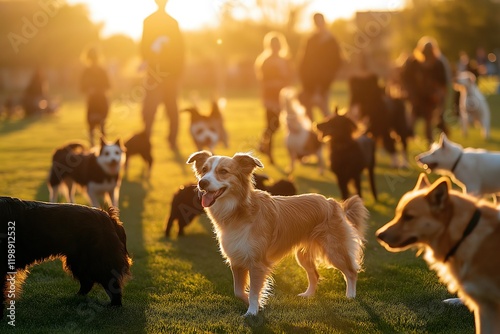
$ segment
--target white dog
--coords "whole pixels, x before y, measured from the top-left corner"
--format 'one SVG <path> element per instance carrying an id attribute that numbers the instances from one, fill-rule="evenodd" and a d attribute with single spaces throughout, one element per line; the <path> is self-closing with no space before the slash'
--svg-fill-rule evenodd
<path id="1" fill-rule="evenodd" d="M 459 104 L 459 109 L 463 135 L 467 136 L 469 126 L 474 123 L 479 123 L 483 138 L 488 139 L 490 135 L 490 112 L 488 104 L 485 97 L 481 92 L 476 84 L 476 78 L 473 73 L 466 71 L 459 74 L 456 80 L 455 88 L 459 91 L 460 95 Z"/>
<path id="2" fill-rule="evenodd" d="M 295 160 L 300 160 L 306 156 L 315 155 L 317 156 L 320 174 L 323 174 L 324 168 L 324 160 L 322 154 L 322 142 L 319 140 L 318 135 L 313 129 L 311 121 L 305 114 L 305 109 L 300 103 L 296 97 L 296 92 L 291 88 L 283 88 L 280 94 L 280 100 L 281 108 L 286 111 L 285 116 L 287 131 L 285 137 L 286 146 L 289 153 L 290 159 L 289 173 L 293 172 L 295 164 Z"/>
<path id="3" fill-rule="evenodd" d="M 245 315 L 256 315 L 265 302 L 267 284 L 273 268 L 283 257 L 294 251 L 298 263 L 306 270 L 309 283 L 307 290 L 299 296 L 308 297 L 313 296 L 318 285 L 319 277 L 316 266 L 319 262 L 338 269 L 343 273 L 347 285 L 346 294 L 347 298 L 354 298 L 356 294 L 356 283 L 363 255 L 364 234 L 368 212 L 358 195 L 341 203 L 318 194 L 305 194 L 293 196 L 271 196 L 268 192 L 255 189 L 252 175 L 255 169 L 264 165 L 256 158 L 247 154 L 236 154 L 232 157 L 212 156 L 209 152 L 203 151 L 192 154 L 187 162 L 193 164 L 193 169 L 198 180 L 198 187 L 202 194 L 201 203 L 211 220 L 218 239 L 221 252 L 232 269 L 235 295 L 249 305 Z"/>
<path id="4" fill-rule="evenodd" d="M 421 154 L 416 157 L 417 162 L 425 169 L 429 171 L 436 171 L 438 174 L 450 176 L 454 182 L 460 185 L 466 193 L 476 196 L 480 196 L 488 194 L 496 194 L 500 193 L 500 152 L 489 152 L 483 149 L 465 148 L 458 144 L 448 140 L 445 134 L 442 134 L 438 143 L 433 143 L 430 150 Z"/>

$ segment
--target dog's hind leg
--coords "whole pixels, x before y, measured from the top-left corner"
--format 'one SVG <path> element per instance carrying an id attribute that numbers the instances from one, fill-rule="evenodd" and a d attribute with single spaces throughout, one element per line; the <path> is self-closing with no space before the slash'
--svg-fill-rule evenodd
<path id="1" fill-rule="evenodd" d="M 360 246 L 354 240 L 348 240 L 348 230 L 343 231 L 337 231 L 342 233 L 345 237 L 343 241 L 339 241 L 338 237 L 334 238 L 327 238 L 322 244 L 326 258 L 327 258 L 328 262 L 343 273 L 346 284 L 346 298 L 354 298 L 356 295 L 356 285 L 358 274 L 358 268 L 359 266 L 354 258 L 353 250 L 349 248 Z"/>
<path id="2" fill-rule="evenodd" d="M 250 269 L 249 273 L 250 275 L 249 303 L 249 308 L 244 316 L 255 315 L 259 312 L 259 308 L 261 305 L 264 290 L 267 277 L 270 272 L 270 268 L 263 264 L 254 264 Z"/>
<path id="3" fill-rule="evenodd" d="M 172 213 L 169 217 L 169 220 L 168 218 L 167 223 L 165 231 L 165 235 L 168 239 L 170 236 L 170 232 L 173 225 L 175 219 L 173 214 Z"/>
<path id="4" fill-rule="evenodd" d="M 77 294 L 80 295 L 84 296 L 88 294 L 91 290 L 94 284 L 94 283 L 92 280 L 80 278 L 79 280 L 80 282 L 80 288 Z"/>
<path id="5" fill-rule="evenodd" d="M 231 266 L 233 277 L 234 293 L 237 298 L 239 298 L 244 301 L 247 305 L 249 304 L 248 295 L 245 290 L 248 285 L 248 271 L 246 268 L 240 267 L 235 267 Z"/>
<path id="6" fill-rule="evenodd" d="M 317 271 L 315 263 L 313 258 L 311 252 L 305 249 L 299 249 L 296 253 L 296 259 L 300 266 L 306 271 L 308 279 L 309 284 L 307 290 L 298 296 L 305 297 L 310 297 L 314 295 L 316 290 L 319 279 L 319 274 Z"/>

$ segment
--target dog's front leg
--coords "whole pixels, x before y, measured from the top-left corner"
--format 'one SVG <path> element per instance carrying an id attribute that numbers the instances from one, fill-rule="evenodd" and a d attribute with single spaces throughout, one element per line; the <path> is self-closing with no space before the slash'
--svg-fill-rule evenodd
<path id="1" fill-rule="evenodd" d="M 248 269 L 241 267 L 235 267 L 231 266 L 233 277 L 234 292 L 235 296 L 241 299 L 248 305 L 249 301 L 248 299 L 248 295 L 245 290 L 248 284 Z"/>
<path id="2" fill-rule="evenodd" d="M 97 207 L 98 208 L 100 207 L 98 194 L 97 193 L 90 184 L 87 188 L 87 193 L 90 201 L 93 207 Z"/>
<path id="3" fill-rule="evenodd" d="M 484 304 L 480 304 L 474 313 L 475 321 L 476 333 L 485 334 L 492 334 L 500 332 L 500 310 L 497 305 L 488 303 Z"/>
<path id="4" fill-rule="evenodd" d="M 266 278 L 270 271 L 270 269 L 264 265 L 260 264 L 254 264 L 250 269 L 250 278 L 249 301 L 249 308 L 244 316 L 257 315 L 259 310 L 262 293 L 266 282 Z"/>

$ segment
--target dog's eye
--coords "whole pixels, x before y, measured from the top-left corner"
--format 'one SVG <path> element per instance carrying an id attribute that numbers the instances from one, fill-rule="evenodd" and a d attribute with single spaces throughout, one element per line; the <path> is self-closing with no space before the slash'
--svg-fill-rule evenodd
<path id="1" fill-rule="evenodd" d="M 219 174 L 224 175 L 229 173 L 229 171 L 225 169 L 221 169 L 220 171 L 219 169 Z"/>
<path id="2" fill-rule="evenodd" d="M 202 173 L 204 173 L 208 172 L 208 167 L 204 166 L 203 166 L 201 170 Z"/>

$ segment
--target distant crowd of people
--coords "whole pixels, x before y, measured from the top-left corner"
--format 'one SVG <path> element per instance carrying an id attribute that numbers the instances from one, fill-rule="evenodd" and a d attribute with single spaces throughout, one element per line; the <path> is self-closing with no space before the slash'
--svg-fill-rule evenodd
<path id="1" fill-rule="evenodd" d="M 339 70 L 347 60 L 343 56 L 339 43 L 330 31 L 323 15 L 317 12 L 313 17 L 314 31 L 305 41 L 297 56 L 292 58 L 285 35 L 276 31 L 271 31 L 263 38 L 263 50 L 255 60 L 255 72 L 261 88 L 261 97 L 266 119 L 266 125 L 259 143 L 259 150 L 271 156 L 273 135 L 280 126 L 280 92 L 284 87 L 296 84 L 300 85 L 299 99 L 308 117 L 313 120 L 315 106 L 325 118 L 330 114 L 329 97 L 332 85 Z M 167 140 L 172 150 L 176 151 L 179 121 L 178 102 L 179 87 L 185 64 L 186 51 L 183 35 L 176 20 L 165 11 L 168 0 L 155 0 L 158 9 L 144 20 L 141 48 L 141 53 L 144 64 L 148 69 L 145 81 L 146 93 L 142 102 L 142 114 L 144 130 L 150 136 L 158 106 L 164 103 L 169 123 Z M 434 39 L 426 36 L 421 39 L 413 51 L 397 70 L 397 78 L 385 78 L 385 85 L 397 83 L 402 94 L 411 107 L 410 129 L 413 129 L 416 120 L 420 118 L 425 121 L 425 137 L 431 143 L 434 126 L 447 133 L 444 114 L 452 80 L 451 66 Z M 370 67 L 369 56 L 362 51 L 351 56 L 349 85 L 350 95 L 349 109 L 353 116 L 365 120 L 368 132 L 381 140 L 386 151 L 394 155 L 394 139 L 382 124 L 387 118 L 387 110 L 384 100 L 387 92 L 380 79 Z M 86 99 L 89 140 L 92 146 L 95 141 L 95 129 L 99 130 L 101 135 L 105 135 L 105 123 L 109 109 L 109 100 L 110 81 L 105 69 L 100 63 L 97 49 L 91 48 L 86 52 L 85 59 L 87 66 L 81 75 L 80 88 Z M 26 116 L 53 111 L 47 89 L 47 81 L 41 69 L 37 69 L 23 95 L 22 104 Z M 456 72 L 469 71 L 479 77 L 493 72 L 484 49 L 478 49 L 476 58 L 472 61 L 465 52 L 461 53 L 459 61 L 455 67 Z M 6 105 L 13 103 L 8 99 Z"/>

